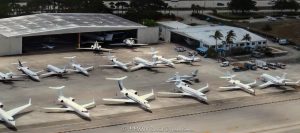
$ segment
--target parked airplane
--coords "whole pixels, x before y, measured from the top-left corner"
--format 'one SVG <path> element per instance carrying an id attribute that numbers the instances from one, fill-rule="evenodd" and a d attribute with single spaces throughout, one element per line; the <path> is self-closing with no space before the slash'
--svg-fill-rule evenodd
<path id="1" fill-rule="evenodd" d="M 65 68 L 68 66 L 66 66 L 62 69 L 52 65 L 47 65 L 47 69 L 48 73 L 41 74 L 41 77 L 47 77 L 52 75 L 56 75 L 61 77 L 65 74 L 67 73 L 67 69 Z"/>
<path id="2" fill-rule="evenodd" d="M 68 69 L 66 70 L 71 72 L 72 71 L 76 72 L 81 73 L 87 76 L 89 75 L 88 71 L 92 70 L 94 68 L 93 66 L 87 67 L 85 68 L 80 65 L 81 64 L 76 63 L 74 59 L 77 57 L 75 56 L 71 57 L 65 57 L 63 58 L 71 59 L 70 64 L 70 65 L 72 68 L 73 69 Z"/>
<path id="3" fill-rule="evenodd" d="M 153 59 L 153 61 L 151 62 L 147 60 L 143 59 L 139 57 L 135 57 L 133 60 L 133 64 L 135 64 L 137 65 L 133 67 L 129 70 L 133 71 L 143 68 L 158 68 L 163 66 L 158 66 L 157 63 L 158 65 L 157 59 Z"/>
<path id="4" fill-rule="evenodd" d="M 56 46 L 48 44 L 42 44 L 42 49 L 48 49 L 53 50 Z"/>
<path id="5" fill-rule="evenodd" d="M 17 70 L 18 69 L 20 72 L 21 70 L 24 74 L 24 76 L 26 75 L 32 79 L 39 82 L 40 80 L 39 75 L 38 77 L 39 73 L 43 72 L 43 69 L 42 71 L 34 72 L 33 71 L 29 69 L 30 68 L 22 65 L 26 63 L 27 62 L 22 62 L 19 60 L 18 59 L 18 63 L 12 63 L 14 64 L 18 64 Z"/>
<path id="6" fill-rule="evenodd" d="M 21 111 L 25 109 L 30 106 L 31 106 L 31 99 L 29 99 L 29 103 L 25 105 L 12 109 L 8 111 L 3 110 L 4 105 L 1 102 L 0 105 L 0 121 L 7 123 L 8 125 L 14 127 L 16 126 L 15 119 L 13 117 Z"/>
<path id="7" fill-rule="evenodd" d="M 266 16 L 267 20 L 270 21 L 276 21 L 277 19 L 277 18 L 269 16 Z"/>
<path id="8" fill-rule="evenodd" d="M 123 63 L 117 60 L 118 59 L 114 56 L 112 56 L 109 52 L 108 59 L 114 64 L 110 65 L 100 65 L 100 67 L 115 67 L 120 68 L 126 71 L 128 71 L 128 65 L 132 64 L 130 63 Z"/>
<path id="9" fill-rule="evenodd" d="M 197 77 L 196 79 L 198 72 L 198 70 L 194 70 L 191 74 L 192 75 L 182 75 L 182 76 L 178 74 L 180 73 L 176 72 L 174 76 L 168 79 L 166 82 L 174 82 L 176 79 L 176 77 L 179 77 L 180 80 L 187 82 L 191 82 L 197 80 Z"/>
<path id="10" fill-rule="evenodd" d="M 145 46 L 149 44 L 141 44 L 135 43 L 136 39 L 134 38 L 128 38 L 124 40 L 123 39 L 123 43 L 116 43 L 110 44 L 108 45 L 115 46 L 127 46 L 131 47 L 136 46 Z"/>
<path id="11" fill-rule="evenodd" d="M 151 50 L 152 58 L 159 61 L 156 62 L 159 64 L 166 64 L 167 66 L 174 67 L 175 66 L 173 62 L 175 59 L 167 59 L 162 56 L 158 56 L 157 53 L 160 51 L 156 51 L 155 48 L 151 47 Z"/>
<path id="12" fill-rule="evenodd" d="M 63 86 L 59 87 L 50 87 L 48 88 L 59 90 L 59 94 L 57 100 L 59 103 L 60 104 L 61 104 L 65 107 L 53 107 L 43 108 L 50 111 L 48 112 L 63 112 L 72 111 L 77 113 L 82 116 L 86 118 L 89 118 L 90 116 L 88 109 L 92 108 L 96 106 L 94 101 L 90 103 L 82 105 L 80 105 L 77 103 L 76 103 L 74 98 L 72 97 L 66 97 L 63 95 L 63 91 L 62 89 L 66 86 Z"/>
<path id="13" fill-rule="evenodd" d="M 197 90 L 196 90 L 192 88 L 180 79 L 179 75 L 177 75 L 175 80 L 172 81 L 175 82 L 176 90 L 177 91 L 181 92 L 180 93 L 164 92 L 159 92 L 157 93 L 161 95 L 162 96 L 168 96 L 172 97 L 183 96 L 188 96 L 196 98 L 201 101 L 207 102 L 207 98 L 205 94 L 204 93 L 208 91 L 209 84 L 208 86 L 208 84 L 204 87 Z"/>
<path id="14" fill-rule="evenodd" d="M 16 79 L 22 76 L 15 75 L 15 74 L 11 72 L 5 73 L 0 72 L 0 81 L 6 82 L 11 81 L 15 81 L 19 79 Z"/>
<path id="15" fill-rule="evenodd" d="M 92 50 L 98 52 L 102 51 L 107 52 L 111 51 L 112 49 L 101 48 L 103 47 L 100 45 L 99 44 L 97 41 L 92 45 L 91 46 L 90 48 L 78 48 L 76 49 L 85 50 Z"/>
<path id="16" fill-rule="evenodd" d="M 264 88 L 272 85 L 281 86 L 300 86 L 300 80 L 299 80 L 296 82 L 286 82 L 291 80 L 290 79 L 286 79 L 286 77 L 287 73 L 284 73 L 281 77 L 277 76 L 275 76 L 275 77 L 268 74 L 262 74 L 260 77 L 261 80 L 265 82 L 265 83 L 259 86 L 260 88 Z"/>
<path id="17" fill-rule="evenodd" d="M 194 55 L 190 57 L 189 57 L 182 55 L 178 55 L 176 58 L 178 59 L 173 62 L 180 63 L 190 63 L 190 65 L 193 61 L 194 62 L 200 61 L 200 58 L 195 56 L 196 55 Z"/>
<path id="18" fill-rule="evenodd" d="M 139 96 L 137 91 L 130 89 L 126 89 L 123 84 L 123 80 L 127 78 L 127 76 L 123 76 L 125 77 L 117 78 L 105 78 L 108 80 L 114 80 L 118 81 L 118 85 L 121 93 L 123 94 L 124 98 L 103 98 L 103 100 L 108 102 L 111 103 L 136 103 L 140 104 L 142 108 L 149 110 L 150 110 L 150 105 L 148 101 L 146 100 L 153 99 L 154 99 L 154 95 L 153 88 L 151 93 L 140 96 Z"/>
<path id="19" fill-rule="evenodd" d="M 219 78 L 229 79 L 228 82 L 233 85 L 235 86 L 221 87 L 219 87 L 219 88 L 228 90 L 228 91 L 231 90 L 235 90 L 239 89 L 244 91 L 253 95 L 255 95 L 255 89 L 252 88 L 252 86 L 256 85 L 256 79 L 254 82 L 246 84 L 242 83 L 240 80 L 236 80 L 232 79 L 237 75 L 231 75 L 222 77 Z"/>

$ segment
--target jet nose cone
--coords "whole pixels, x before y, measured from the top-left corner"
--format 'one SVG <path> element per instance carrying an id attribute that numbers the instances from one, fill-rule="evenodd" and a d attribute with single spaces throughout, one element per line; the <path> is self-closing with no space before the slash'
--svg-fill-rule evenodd
<path id="1" fill-rule="evenodd" d="M 10 121 L 9 124 L 14 127 L 16 126 L 16 125 L 15 121 Z"/>
<path id="2" fill-rule="evenodd" d="M 83 113 L 82 115 L 87 118 L 90 118 L 90 114 L 88 113 Z"/>
<path id="3" fill-rule="evenodd" d="M 89 76 L 89 73 L 87 71 L 83 71 L 83 74 L 87 76 Z"/>
<path id="4" fill-rule="evenodd" d="M 40 78 L 37 76 L 32 77 L 37 81 L 40 81 Z"/>

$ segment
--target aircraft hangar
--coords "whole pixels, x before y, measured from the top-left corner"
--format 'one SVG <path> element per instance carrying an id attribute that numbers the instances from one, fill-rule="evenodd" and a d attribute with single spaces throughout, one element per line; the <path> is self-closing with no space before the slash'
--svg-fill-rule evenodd
<path id="1" fill-rule="evenodd" d="M 13 55 L 25 53 L 32 53 L 45 50 L 51 46 L 55 46 L 55 50 L 58 51 L 74 50 L 78 47 L 90 47 L 91 44 L 87 44 L 86 42 L 101 41 L 108 41 L 105 43 L 117 43 L 126 38 L 137 38 L 138 43 L 156 43 L 158 40 L 158 29 L 156 30 L 111 14 L 76 13 L 44 13 L 38 14 L 0 19 L 0 55 Z M 153 37 L 146 36 L 153 31 L 155 36 L 157 33 L 157 37 Z"/>

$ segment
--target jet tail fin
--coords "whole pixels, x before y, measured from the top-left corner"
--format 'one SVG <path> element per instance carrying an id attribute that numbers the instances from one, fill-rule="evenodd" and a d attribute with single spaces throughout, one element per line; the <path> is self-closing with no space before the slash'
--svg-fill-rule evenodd
<path id="1" fill-rule="evenodd" d="M 50 87 L 48 88 L 59 90 L 59 94 L 57 95 L 62 96 L 63 96 L 63 92 L 62 89 L 66 87 L 65 86 L 62 86 L 58 87 Z"/>
<path id="2" fill-rule="evenodd" d="M 198 73 L 198 68 L 196 71 L 195 69 L 192 73 L 192 76 L 195 77 L 196 77 Z"/>
<path id="3" fill-rule="evenodd" d="M 203 93 L 209 91 L 209 85 L 208 82 L 206 86 L 199 89 L 197 90 Z"/>
<path id="4" fill-rule="evenodd" d="M 105 78 L 108 80 L 113 80 L 118 81 L 119 89 L 121 90 L 125 89 L 124 85 L 123 84 L 123 80 L 127 78 L 127 76 L 123 76 L 125 77 L 117 78 Z"/>

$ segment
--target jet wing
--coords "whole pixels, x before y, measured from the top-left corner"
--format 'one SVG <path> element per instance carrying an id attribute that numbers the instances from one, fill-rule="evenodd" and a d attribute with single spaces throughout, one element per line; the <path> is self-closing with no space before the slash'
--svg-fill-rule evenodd
<path id="1" fill-rule="evenodd" d="M 263 84 L 259 85 L 259 88 L 264 88 L 269 86 L 273 84 L 273 83 L 269 81 Z"/>
<path id="2" fill-rule="evenodd" d="M 203 93 L 207 92 L 208 91 L 209 91 L 208 87 L 210 86 L 208 84 L 204 87 L 197 90 Z"/>
<path id="3" fill-rule="evenodd" d="M 19 107 L 6 112 L 8 114 L 11 116 L 17 115 L 16 114 L 30 106 L 31 106 L 31 99 L 30 99 L 28 104 L 24 105 Z"/>
<path id="4" fill-rule="evenodd" d="M 78 48 L 76 49 L 83 50 L 93 50 L 93 48 Z"/>
<path id="5" fill-rule="evenodd" d="M 165 92 L 159 92 L 157 93 L 161 96 L 174 97 L 179 97 L 186 96 L 190 96 L 190 94 L 186 93 L 179 93 Z"/>
<path id="6" fill-rule="evenodd" d="M 46 110 L 50 110 L 47 112 L 62 112 L 71 111 L 75 111 L 73 109 L 69 108 L 63 108 L 53 107 L 49 107 L 47 108 L 43 108 Z"/>
<path id="7" fill-rule="evenodd" d="M 229 86 L 227 87 L 218 87 L 225 90 L 222 91 L 227 91 L 240 89 L 240 87 L 236 86 Z"/>
<path id="8" fill-rule="evenodd" d="M 98 65 L 101 67 L 117 67 L 119 65 Z"/>
<path id="9" fill-rule="evenodd" d="M 41 74 L 40 76 L 42 77 L 46 77 L 56 74 L 55 72 L 49 72 L 47 73 Z"/>
<path id="10" fill-rule="evenodd" d="M 155 98 L 154 97 L 154 96 L 153 89 L 151 93 L 140 96 L 142 98 L 146 100 L 151 99 Z"/>
<path id="11" fill-rule="evenodd" d="M 86 67 L 85 70 L 89 71 L 95 68 L 92 66 L 88 67 Z"/>
<path id="12" fill-rule="evenodd" d="M 130 99 L 124 99 L 118 98 L 120 99 L 107 98 L 103 98 L 103 101 L 106 101 L 112 103 L 117 103 L 115 104 L 122 103 L 136 103 L 136 102 Z"/>
<path id="13" fill-rule="evenodd" d="M 132 46 L 145 46 L 149 44 L 147 44 L 132 44 Z"/>
<path id="14" fill-rule="evenodd" d="M 92 102 L 87 104 L 82 105 L 82 107 L 86 108 L 87 109 L 92 108 L 96 106 L 95 101 Z"/>
<path id="15" fill-rule="evenodd" d="M 45 71 L 43 70 L 35 72 L 37 75 L 41 75 L 39 74 Z"/>
<path id="16" fill-rule="evenodd" d="M 137 70 L 143 67 L 145 67 L 145 65 L 140 63 L 140 64 L 137 65 L 131 68 L 130 70 L 133 71 Z"/>
<path id="17" fill-rule="evenodd" d="M 109 51 L 113 50 L 111 49 L 101 48 L 100 50 L 109 52 Z"/>
<path id="18" fill-rule="evenodd" d="M 251 86 L 257 85 L 256 84 L 256 79 L 254 82 L 246 84 L 246 85 Z"/>

